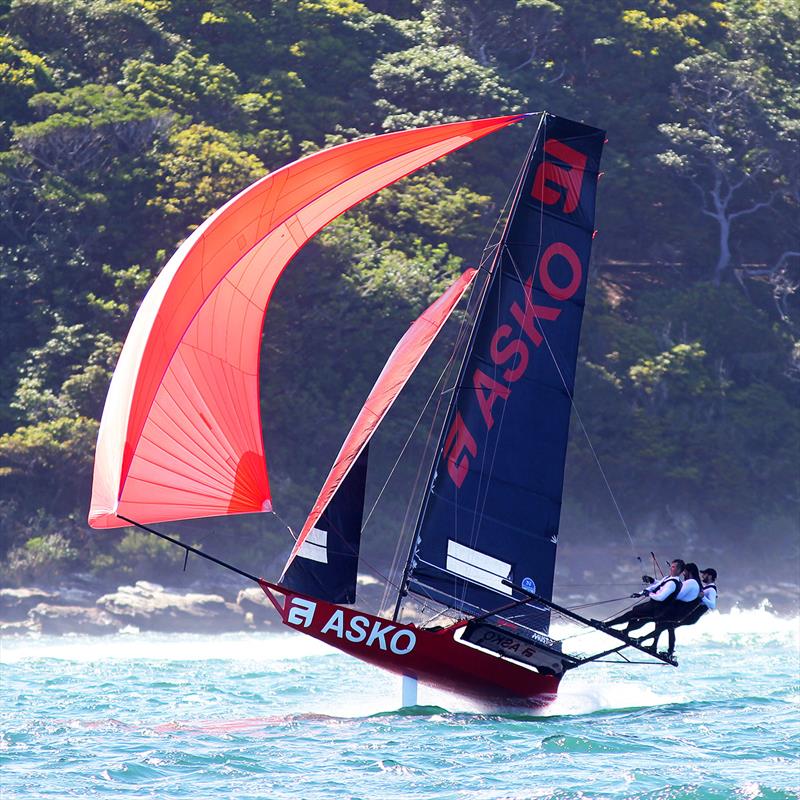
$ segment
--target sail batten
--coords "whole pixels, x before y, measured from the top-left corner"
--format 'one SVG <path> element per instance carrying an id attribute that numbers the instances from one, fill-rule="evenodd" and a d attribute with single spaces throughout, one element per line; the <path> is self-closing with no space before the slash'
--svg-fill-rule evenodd
<path id="1" fill-rule="evenodd" d="M 348 143 L 306 157 L 254 183 L 212 215 L 184 242 L 153 284 L 136 316 L 113 377 L 100 426 L 89 520 L 92 527 L 117 527 L 126 524 L 118 515 L 143 523 L 235 513 L 257 512 L 272 507 L 260 419 L 259 376 L 260 335 L 274 287 L 293 255 L 325 224 L 371 194 L 447 153 L 523 118 L 513 115 L 388 134 Z M 169 456 L 171 437 L 211 464 L 219 460 L 211 455 L 218 451 L 233 472 L 212 468 L 220 488 L 203 499 L 205 488 L 183 472 L 180 461 Z M 174 478 L 164 480 L 163 501 L 134 476 L 146 473 L 153 458 Z M 144 441 L 151 449 L 147 465 L 138 456 Z"/>

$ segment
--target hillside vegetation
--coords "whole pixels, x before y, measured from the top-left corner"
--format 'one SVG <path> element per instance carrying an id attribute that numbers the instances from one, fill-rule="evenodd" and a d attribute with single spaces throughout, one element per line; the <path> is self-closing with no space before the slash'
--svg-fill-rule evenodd
<path id="1" fill-rule="evenodd" d="M 359 136 L 458 119 L 544 109 L 609 130 L 599 195 L 591 297 L 585 318 L 576 400 L 583 425 L 573 423 L 562 530 L 577 543 L 623 533 L 606 481 L 634 536 L 644 543 L 668 529 L 721 545 L 794 547 L 800 501 L 800 356 L 797 288 L 800 281 L 800 14 L 796 0 L 605 0 L 370 0 L 15 0 L 0 3 L 0 272 L 3 359 L 0 365 L 0 546 L 8 580 L 42 579 L 65 570 L 125 575 L 177 557 L 137 534 L 92 534 L 85 523 L 98 421 L 115 361 L 138 304 L 169 255 L 204 218 L 247 184 L 305 153 Z M 294 525 L 300 523 L 350 423 L 398 335 L 455 275 L 478 260 L 531 134 L 531 125 L 506 130 L 392 187 L 333 223 L 305 248 L 283 281 L 268 322 L 263 353 L 265 426 L 276 510 Z M 224 523 L 229 560 L 268 564 L 289 541 L 276 520 L 241 519 Z M 419 410 L 410 403 L 389 420 L 378 465 L 387 472 Z M 394 544 L 405 505 L 391 494 L 376 518 L 376 536 Z M 414 391 L 424 400 L 441 366 L 432 366 Z M 179 529 L 188 540 L 205 541 L 203 524 Z M 411 483 L 418 467 L 413 461 L 398 472 Z"/>

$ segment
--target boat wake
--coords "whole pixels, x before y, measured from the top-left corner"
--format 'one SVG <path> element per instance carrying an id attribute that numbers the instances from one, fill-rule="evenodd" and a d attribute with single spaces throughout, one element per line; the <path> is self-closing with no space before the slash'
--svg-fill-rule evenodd
<path id="1" fill-rule="evenodd" d="M 677 693 L 657 691 L 646 684 L 643 679 L 641 683 L 629 681 L 608 683 L 581 679 L 576 676 L 568 676 L 562 683 L 558 696 L 553 703 L 540 710 L 532 712 L 533 716 L 541 717 L 562 716 L 573 716 L 651 708 L 684 702 L 689 698 L 685 695 Z"/>
<path id="2" fill-rule="evenodd" d="M 107 671 L 139 673 L 143 662 L 171 669 L 190 665 L 194 675 L 219 673 L 235 680 L 236 690 L 229 696 L 228 709 L 235 717 L 239 700 L 243 698 L 274 714 L 221 720 L 159 722 L 156 732 L 234 733 L 242 730 L 330 721 L 365 720 L 387 716 L 401 717 L 451 715 L 473 717 L 499 716 L 517 719 L 537 719 L 626 712 L 714 700 L 692 685 L 692 678 L 714 677 L 705 673 L 729 668 L 730 649 L 746 645 L 753 653 L 777 647 L 796 652 L 800 644 L 800 617 L 777 615 L 764 602 L 757 608 L 708 613 L 697 625 L 678 632 L 679 655 L 687 674 L 667 667 L 641 667 L 633 671 L 609 664 L 597 664 L 590 673 L 570 672 L 565 677 L 553 702 L 541 708 L 491 707 L 465 698 L 419 686 L 419 706 L 400 708 L 400 679 L 355 661 L 346 672 L 341 668 L 344 657 L 317 641 L 290 633 L 226 634 L 222 636 L 149 634 L 120 634 L 108 637 L 50 637 L 5 639 L 0 654 L 0 664 L 23 664 L 57 660 L 81 670 L 84 664 L 97 664 L 99 681 Z M 320 693 L 312 697 L 301 690 L 304 676 L 313 671 Z M 566 626 L 553 633 L 569 638 L 577 630 Z M 114 725 L 120 722 L 106 720 L 87 723 Z"/>

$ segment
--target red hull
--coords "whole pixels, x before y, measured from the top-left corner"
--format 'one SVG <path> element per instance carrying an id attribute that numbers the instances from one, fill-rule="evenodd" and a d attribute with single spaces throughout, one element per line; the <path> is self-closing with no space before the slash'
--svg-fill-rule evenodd
<path id="1" fill-rule="evenodd" d="M 542 675 L 532 667 L 463 642 L 458 639 L 460 629 L 429 630 L 403 624 L 292 592 L 261 580 L 262 588 L 278 609 L 285 625 L 328 644 L 359 659 L 394 673 L 414 678 L 426 685 L 496 704 L 542 706 L 555 699 L 561 675 Z M 280 592 L 285 598 L 283 605 L 277 602 L 273 592 Z"/>

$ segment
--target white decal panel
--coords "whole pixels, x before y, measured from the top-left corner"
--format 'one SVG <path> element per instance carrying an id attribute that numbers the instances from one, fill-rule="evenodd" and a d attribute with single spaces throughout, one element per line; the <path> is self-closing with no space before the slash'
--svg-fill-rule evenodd
<path id="1" fill-rule="evenodd" d="M 298 597 L 292 598 L 291 607 L 288 612 L 287 619 L 288 623 L 299 627 L 308 628 L 312 623 L 317 604 L 315 602 Z"/>
<path id="2" fill-rule="evenodd" d="M 446 569 L 466 579 L 510 596 L 512 592 L 512 588 L 503 584 L 503 580 L 508 580 L 511 572 L 511 564 L 474 549 L 465 546 L 453 540 L 448 540 Z"/>
<path id="3" fill-rule="evenodd" d="M 328 564 L 327 553 L 327 531 L 316 528 L 311 528 L 301 546 L 297 552 L 297 556 L 321 563 Z"/>

